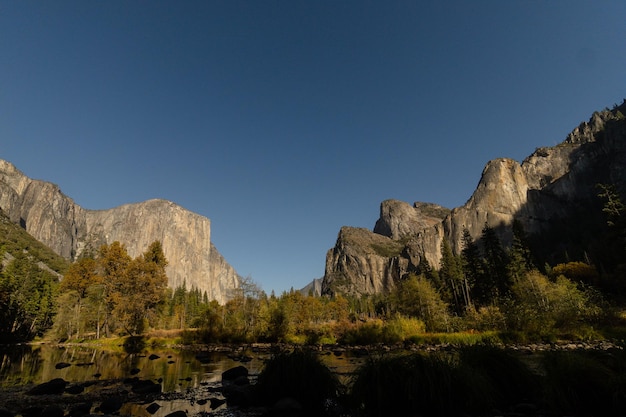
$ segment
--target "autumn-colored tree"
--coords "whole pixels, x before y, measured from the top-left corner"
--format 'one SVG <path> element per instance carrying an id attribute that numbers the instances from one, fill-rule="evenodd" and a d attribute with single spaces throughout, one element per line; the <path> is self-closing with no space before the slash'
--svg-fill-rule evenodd
<path id="1" fill-rule="evenodd" d="M 428 331 L 447 331 L 450 327 L 450 318 L 446 303 L 442 301 L 441 297 L 434 287 L 431 282 L 422 276 L 410 275 L 400 286 L 397 292 L 397 297 L 399 305 L 399 311 L 406 316 L 418 318 L 423 321 Z"/>
<path id="2" fill-rule="evenodd" d="M 554 328 L 569 331 L 577 331 L 582 322 L 595 316 L 599 311 L 589 293 L 562 275 L 558 276 L 555 281 L 551 281 L 548 277 L 535 270 L 528 272 L 513 284 L 511 290 L 513 298 L 510 303 L 508 316 L 510 326 L 514 329 L 537 334 L 554 331 Z"/>
<path id="3" fill-rule="evenodd" d="M 55 327 L 54 332 L 58 335 L 63 335 L 69 338 L 74 337 L 78 337 L 87 330 L 87 320 L 83 310 L 90 307 L 88 295 L 90 288 L 101 284 L 102 279 L 97 273 L 97 264 L 96 260 L 90 257 L 83 257 L 71 264 L 60 285 L 60 290 L 62 294 L 58 301 L 59 306 L 57 318 L 55 320 Z"/>
<path id="4" fill-rule="evenodd" d="M 99 248 L 98 255 L 99 272 L 103 279 L 103 295 L 105 302 L 105 315 L 103 324 L 106 336 L 109 337 L 116 325 L 114 311 L 117 305 L 124 302 L 125 290 L 124 285 L 127 280 L 128 267 L 132 259 L 128 254 L 125 246 L 119 242 L 115 241 L 109 245 L 103 245 Z"/>
<path id="5" fill-rule="evenodd" d="M 155 240 L 150 246 L 146 252 L 128 263 L 126 273 L 120 276 L 112 296 L 115 305 L 113 310 L 119 323 L 130 336 L 139 335 L 144 329 L 146 322 L 154 312 L 158 304 L 163 301 L 167 284 L 167 277 L 165 271 L 167 264 L 160 242 Z"/>

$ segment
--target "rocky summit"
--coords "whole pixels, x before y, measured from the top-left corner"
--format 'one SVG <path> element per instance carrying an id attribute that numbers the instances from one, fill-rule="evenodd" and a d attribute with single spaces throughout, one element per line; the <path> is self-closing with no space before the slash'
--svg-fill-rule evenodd
<path id="1" fill-rule="evenodd" d="M 485 225 L 494 229 L 502 242 L 508 246 L 512 240 L 512 224 L 518 222 L 542 254 L 544 262 L 560 262 L 594 254 L 594 243 L 599 234 L 606 231 L 606 219 L 602 210 L 603 202 L 599 197 L 598 184 L 608 184 L 616 186 L 620 192 L 625 192 L 626 175 L 626 100 L 620 106 L 593 113 L 589 121 L 581 123 L 557 146 L 537 149 L 521 163 L 507 158 L 492 160 L 486 164 L 477 187 L 469 200 L 462 206 L 449 210 L 437 205 L 419 202 L 412 205 L 396 200 L 388 200 L 381 203 L 380 216 L 373 230 L 343 227 L 339 233 L 335 247 L 328 251 L 322 287 L 322 294 L 343 294 L 360 295 L 392 291 L 400 279 L 412 272 L 416 272 L 424 259 L 434 268 L 439 268 L 442 240 L 446 239 L 455 254 L 461 254 L 463 230 L 467 229 L 474 240 L 478 241 Z"/>
<path id="2" fill-rule="evenodd" d="M 74 260 L 87 250 L 95 250 L 101 245 L 118 241 L 125 245 L 130 256 L 135 257 L 142 253 L 156 240 L 161 241 L 164 253 L 169 263 L 166 270 L 170 287 L 175 288 L 185 284 L 188 289 L 194 287 L 207 294 L 208 298 L 224 303 L 227 299 L 229 290 L 238 287 L 240 277 L 219 253 L 211 241 L 209 219 L 185 209 L 169 201 L 156 199 L 105 210 L 89 210 L 83 208 L 61 192 L 60 188 L 53 183 L 30 179 L 9 162 L 0 160 L 0 208 L 14 222 L 20 225 L 32 236 L 66 259 Z"/>

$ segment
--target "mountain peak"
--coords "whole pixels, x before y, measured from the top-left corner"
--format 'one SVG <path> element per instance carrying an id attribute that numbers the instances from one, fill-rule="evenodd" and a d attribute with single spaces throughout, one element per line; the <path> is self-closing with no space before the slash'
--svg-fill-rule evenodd
<path id="1" fill-rule="evenodd" d="M 68 260 L 74 260 L 87 249 L 96 249 L 103 244 L 109 244 L 117 240 L 125 245 L 130 256 L 135 257 L 144 252 L 153 241 L 159 240 L 169 264 L 167 268 L 168 285 L 174 288 L 186 284 L 187 288 L 195 288 L 207 293 L 208 298 L 225 302 L 231 289 L 238 287 L 240 278 L 233 268 L 227 263 L 211 243 L 210 219 L 185 209 L 169 200 L 153 199 L 137 203 L 131 203 L 105 210 L 85 210 L 62 193 L 58 186 L 48 182 L 29 179 L 9 162 L 0 160 L 0 207 L 14 223 L 18 224 L 34 237 Z"/>

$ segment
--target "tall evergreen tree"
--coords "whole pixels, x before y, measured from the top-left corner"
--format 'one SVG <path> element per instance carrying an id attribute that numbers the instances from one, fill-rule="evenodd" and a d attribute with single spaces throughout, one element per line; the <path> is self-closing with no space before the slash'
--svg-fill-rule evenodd
<path id="1" fill-rule="evenodd" d="M 441 258 L 439 274 L 439 278 L 443 286 L 443 292 L 448 299 L 448 302 L 452 304 L 457 314 L 462 313 L 467 305 L 467 301 L 463 291 L 464 285 L 464 279 L 459 258 L 454 255 L 446 239 L 443 239 L 441 245 Z"/>
<path id="2" fill-rule="evenodd" d="M 484 274 L 477 284 L 478 293 L 484 304 L 497 302 L 500 297 L 508 293 L 510 286 L 510 280 L 508 272 L 508 256 L 499 239 L 494 229 L 485 224 L 481 235 L 481 239 L 483 247 L 484 269 Z"/>
<path id="3" fill-rule="evenodd" d="M 464 276 L 465 292 L 468 302 L 468 306 L 473 307 L 472 293 L 479 280 L 483 279 L 484 271 L 484 263 L 480 253 L 480 249 L 472 237 L 468 229 L 464 227 L 462 237 L 463 247 L 461 255 L 462 263 L 462 268 Z"/>
<path id="4" fill-rule="evenodd" d="M 514 282 L 520 279 L 529 271 L 535 269 L 528 243 L 528 239 L 522 225 L 518 220 L 514 220 L 512 227 L 513 235 L 512 245 L 509 251 L 508 258 L 508 271 L 510 279 Z"/>

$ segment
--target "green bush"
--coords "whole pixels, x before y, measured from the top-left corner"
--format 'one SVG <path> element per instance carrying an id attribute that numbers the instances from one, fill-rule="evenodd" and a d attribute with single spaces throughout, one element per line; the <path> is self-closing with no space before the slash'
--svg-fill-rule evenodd
<path id="1" fill-rule="evenodd" d="M 422 334 L 425 330 L 425 326 L 424 322 L 416 318 L 406 317 L 398 314 L 386 322 L 382 330 L 382 335 L 384 343 L 393 343 L 404 342 L 404 341 Z"/>
<path id="2" fill-rule="evenodd" d="M 377 319 L 375 320 L 371 320 L 347 329 L 342 333 L 339 339 L 339 343 L 350 345 L 360 345 L 375 344 L 383 342 L 383 324 L 382 320 Z"/>
<path id="3" fill-rule="evenodd" d="M 600 310 L 593 300 L 588 291 L 580 288 L 573 282 L 561 275 L 552 281 L 538 271 L 530 271 L 512 286 L 512 293 L 513 297 L 508 304 L 507 313 L 509 328 L 525 332 L 536 337 L 542 338 L 553 336 L 556 330 L 563 332 L 576 332 L 584 322 L 592 321 L 599 315 Z"/>

